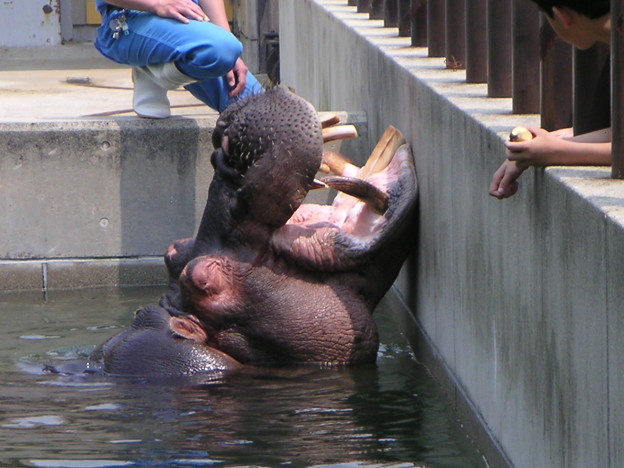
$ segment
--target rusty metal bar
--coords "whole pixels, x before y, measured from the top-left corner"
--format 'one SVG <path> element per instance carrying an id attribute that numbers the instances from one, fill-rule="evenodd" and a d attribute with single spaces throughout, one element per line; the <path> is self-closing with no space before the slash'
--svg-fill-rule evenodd
<path id="1" fill-rule="evenodd" d="M 411 11 L 411 0 L 398 0 L 398 9 L 397 13 L 398 17 L 398 21 L 399 37 L 410 37 L 411 35 L 412 12 Z"/>
<path id="2" fill-rule="evenodd" d="M 369 11 L 370 17 L 370 19 L 384 19 L 384 0 L 371 0 L 371 6 Z"/>
<path id="3" fill-rule="evenodd" d="M 466 49 L 465 53 L 466 61 L 466 81 L 469 83 L 487 83 L 487 0 L 466 0 Z"/>
<path id="4" fill-rule="evenodd" d="M 398 26 L 398 0 L 385 0 L 384 5 L 384 27 L 394 27 Z"/>
<path id="5" fill-rule="evenodd" d="M 446 0 L 428 0 L 427 7 L 427 33 L 428 55 L 431 57 L 445 57 L 445 20 Z"/>
<path id="6" fill-rule="evenodd" d="M 358 0 L 357 5 L 357 12 L 362 13 L 369 13 L 371 8 L 371 0 Z"/>
<path id="7" fill-rule="evenodd" d="M 466 39 L 465 0 L 446 0 L 446 12 L 445 16 L 446 30 L 445 45 L 446 67 L 454 70 L 463 69 L 465 68 Z"/>
<path id="8" fill-rule="evenodd" d="M 411 0 L 411 45 L 415 47 L 423 47 L 427 46 L 427 0 Z"/>
<path id="9" fill-rule="evenodd" d="M 539 45 L 540 13 L 536 4 L 525 0 L 513 0 L 512 25 L 513 34 L 512 69 L 512 103 L 513 113 L 519 114 L 540 113 L 540 66 Z"/>
<path id="10" fill-rule="evenodd" d="M 570 127 L 572 123 L 573 106 L 572 61 L 572 46 L 557 37 L 547 20 L 542 16 L 540 30 L 540 53 L 542 61 L 541 80 L 542 85 L 541 96 L 541 126 L 550 131 Z"/>
<path id="11" fill-rule="evenodd" d="M 624 48 L 624 7 L 622 0 L 611 0 L 611 22 L 612 26 L 611 39 L 611 73 L 612 79 L 611 88 L 612 92 L 611 101 L 611 125 L 613 133 L 612 140 L 612 177 L 618 179 L 624 178 L 624 116 L 622 113 L 624 110 L 624 90 L 623 86 L 624 74 L 624 64 L 623 60 Z"/>
<path id="12" fill-rule="evenodd" d="M 488 0 L 487 15 L 488 13 L 488 97 L 511 97 L 512 93 L 511 82 L 512 61 L 511 58 L 512 43 L 511 30 L 511 0 Z"/>

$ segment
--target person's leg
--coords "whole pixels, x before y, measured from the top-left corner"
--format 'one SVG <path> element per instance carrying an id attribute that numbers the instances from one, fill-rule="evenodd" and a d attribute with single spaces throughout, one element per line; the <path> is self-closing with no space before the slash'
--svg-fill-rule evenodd
<path id="1" fill-rule="evenodd" d="M 196 96 L 210 106 L 218 110 L 223 106 L 223 97 L 228 84 L 219 79 L 233 68 L 242 51 L 242 45 L 231 33 L 211 23 L 194 21 L 186 24 L 173 20 L 159 17 L 150 13 L 133 11 L 126 11 L 125 18 L 127 33 L 118 34 L 116 38 L 111 28 L 107 26 L 111 19 L 122 20 L 121 16 L 107 18 L 99 31 L 96 46 L 101 53 L 114 61 L 135 66 L 133 77 L 135 81 L 135 109 L 139 115 L 160 118 L 169 116 L 169 105 L 165 91 L 196 81 L 205 81 L 204 85 L 197 87 Z"/>
<path id="2" fill-rule="evenodd" d="M 217 111 L 221 112 L 230 104 L 235 100 L 242 99 L 248 96 L 264 92 L 264 88 L 250 71 L 247 75 L 247 84 L 245 90 L 236 96 L 232 97 L 229 94 L 232 88 L 227 82 L 225 77 L 220 77 L 192 83 L 184 87 L 193 94 L 198 99 Z"/>

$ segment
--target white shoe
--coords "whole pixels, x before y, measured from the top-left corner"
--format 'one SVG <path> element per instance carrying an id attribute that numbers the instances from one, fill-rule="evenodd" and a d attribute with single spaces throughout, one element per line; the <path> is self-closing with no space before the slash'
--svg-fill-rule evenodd
<path id="1" fill-rule="evenodd" d="M 168 118 L 171 114 L 170 103 L 167 97 L 167 91 L 190 83 L 197 80 L 195 80 L 179 71 L 173 62 L 168 63 L 141 67 L 133 67 L 132 74 L 134 85 L 133 108 L 139 117 L 158 119 Z"/>

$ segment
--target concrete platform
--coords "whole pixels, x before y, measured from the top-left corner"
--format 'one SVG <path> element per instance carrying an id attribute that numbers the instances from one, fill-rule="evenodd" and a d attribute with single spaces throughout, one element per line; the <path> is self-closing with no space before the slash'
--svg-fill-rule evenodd
<path id="1" fill-rule="evenodd" d="M 25 47 L 10 49 L 0 49 L 0 122 L 31 122 L 55 120 L 95 119 L 94 118 L 136 116 L 132 110 L 132 98 L 133 90 L 130 68 L 115 63 L 100 55 L 91 43 L 71 43 L 63 46 Z M 215 112 L 196 99 L 183 88 L 169 92 L 173 116 L 197 118 L 216 116 Z"/>

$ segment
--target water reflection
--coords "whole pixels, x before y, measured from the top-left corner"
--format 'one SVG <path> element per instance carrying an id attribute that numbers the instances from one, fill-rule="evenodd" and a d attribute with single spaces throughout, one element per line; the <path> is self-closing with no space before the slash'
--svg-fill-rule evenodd
<path id="1" fill-rule="evenodd" d="M 0 297 L 2 316 L 19 313 L 21 326 L 7 319 L 6 342 L 0 345 L 0 458 L 10 466 L 302 466 L 480 467 L 484 465 L 465 438 L 438 389 L 423 368 L 416 364 L 405 341 L 390 327 L 381 330 L 383 344 L 377 365 L 351 368 L 304 368 L 263 370 L 234 374 L 151 382 L 134 379 L 113 379 L 94 376 L 61 376 L 40 373 L 41 363 L 76 360 L 89 345 L 99 343 L 129 322 L 133 308 L 155 301 L 160 293 L 115 292 L 117 302 L 108 297 L 96 301 L 97 292 L 90 291 L 86 301 L 80 294 L 49 300 L 47 304 L 34 303 L 26 304 Z M 41 339 L 20 339 L 40 334 Z M 103 315 L 102 303 L 108 307 Z"/>

